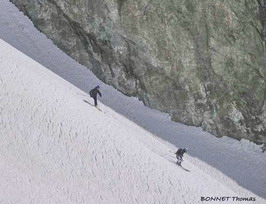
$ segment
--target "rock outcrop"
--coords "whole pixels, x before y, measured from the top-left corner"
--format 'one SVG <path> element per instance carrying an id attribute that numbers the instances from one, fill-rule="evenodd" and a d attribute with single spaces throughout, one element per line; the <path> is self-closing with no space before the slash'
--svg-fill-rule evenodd
<path id="1" fill-rule="evenodd" d="M 34 25 L 56 44 L 60 48 L 73 58 L 90 69 L 103 81 L 112 85 L 125 94 L 137 97 L 150 107 L 169 113 L 173 120 L 190 125 L 200 126 L 206 130 L 218 136 L 225 135 L 239 139 L 245 138 L 258 143 L 266 143 L 266 86 L 265 82 L 266 70 L 265 40 L 266 32 L 266 15 L 265 4 L 263 0 L 240 1 L 221 0 L 87 0 L 10 0 L 33 21 Z"/>

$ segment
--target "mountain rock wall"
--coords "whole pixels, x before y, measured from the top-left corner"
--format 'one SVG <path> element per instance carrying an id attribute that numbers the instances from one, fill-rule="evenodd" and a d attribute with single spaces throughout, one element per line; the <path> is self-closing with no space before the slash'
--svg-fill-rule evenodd
<path id="1" fill-rule="evenodd" d="M 266 144 L 266 86 L 265 82 L 266 70 L 265 40 L 266 32 L 266 12 L 264 0 L 132 0 L 10 0 L 33 21 L 34 25 L 57 45 L 61 49 L 73 58 L 93 71 L 104 82 L 110 84 L 125 94 L 138 97 L 147 106 L 169 113 L 173 120 L 190 125 L 200 126 L 205 130 L 219 136 L 229 136 L 238 139 L 245 138 L 260 144 Z"/>

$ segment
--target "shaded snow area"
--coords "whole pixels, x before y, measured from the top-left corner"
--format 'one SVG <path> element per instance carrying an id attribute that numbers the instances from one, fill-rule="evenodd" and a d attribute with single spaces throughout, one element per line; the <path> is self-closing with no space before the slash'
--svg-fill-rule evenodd
<path id="1" fill-rule="evenodd" d="M 89 103 L 93 101 L 88 97 L 79 97 L 83 92 L 4 42 L 0 40 L 1 96 L 1 142 L 0 155 L 1 187 L 0 198 L 6 203 L 128 203 L 183 203 L 184 201 L 199 202 L 200 196 L 206 195 L 225 196 L 240 196 L 227 187 L 193 165 L 187 161 L 186 166 L 194 171 L 189 173 L 175 164 L 173 158 L 166 154 L 170 147 L 159 141 L 148 132 L 116 113 L 106 106 L 101 105 L 101 111 L 81 99 L 86 98 Z M 243 191 L 244 195 L 253 194 Z M 163 157 L 160 153 L 165 152 Z"/>
<path id="2" fill-rule="evenodd" d="M 126 97 L 109 86 L 103 84 L 88 70 L 70 58 L 61 51 L 32 25 L 31 21 L 20 12 L 7 0 L 0 0 L 0 40 L 0 66 L 0 200 L 0 204 L 23 203 L 65 203 L 187 203 L 266 203 L 266 154 L 262 153 L 259 146 L 245 140 L 239 141 L 227 137 L 217 138 L 199 129 L 172 122 L 166 114 L 145 107 L 135 98 Z M 101 111 L 90 105 L 94 101 L 85 93 L 100 84 L 103 96 L 99 105 Z M 190 171 L 189 173 L 175 164 L 174 152 L 179 147 L 188 147 L 189 151 L 182 166 Z M 201 202 L 201 196 L 211 197 L 232 196 L 226 201 L 217 201 Z M 257 201 L 249 201 L 235 202 L 232 197 L 255 198 Z"/>

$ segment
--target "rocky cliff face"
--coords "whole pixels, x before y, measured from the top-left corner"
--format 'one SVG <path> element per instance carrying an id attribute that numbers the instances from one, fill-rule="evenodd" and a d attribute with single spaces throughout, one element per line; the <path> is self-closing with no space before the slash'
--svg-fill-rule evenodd
<path id="1" fill-rule="evenodd" d="M 72 57 L 89 68 L 103 81 L 114 86 L 125 94 L 136 96 L 148 106 L 169 113 L 173 120 L 190 125 L 201 126 L 206 130 L 218 136 L 227 135 L 238 139 L 245 138 L 260 143 L 266 144 L 266 88 L 265 79 L 266 73 L 265 58 L 265 38 L 266 34 L 265 21 L 266 12 L 263 0 L 235 0 L 140 0 L 10 0 L 32 20 L 36 27 L 48 36 L 55 44 Z"/>

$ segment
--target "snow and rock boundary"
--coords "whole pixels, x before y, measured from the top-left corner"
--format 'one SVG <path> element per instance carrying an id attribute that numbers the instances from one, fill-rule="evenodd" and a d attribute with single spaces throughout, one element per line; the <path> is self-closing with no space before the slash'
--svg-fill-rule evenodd
<path id="1" fill-rule="evenodd" d="M 1 40 L 0 41 L 1 52 L 0 57 L 0 78 L 1 94 L 0 107 L 1 113 L 0 117 L 1 125 L 0 172 L 1 170 L 0 198 L 6 203 L 105 203 L 200 203 L 201 196 L 220 196 L 256 197 L 258 202 L 263 202 L 260 198 L 240 187 L 235 191 L 228 186 L 230 182 L 235 185 L 231 180 L 224 175 L 225 183 L 220 182 L 198 168 L 190 160 L 195 160 L 189 157 L 186 166 L 194 170 L 188 173 L 175 165 L 174 161 L 164 156 L 172 147 L 159 140 L 146 131 L 121 116 L 102 104 L 100 104 L 102 112 L 85 103 L 82 99 L 91 100 L 88 96 L 68 82 L 53 73 Z"/>
<path id="2" fill-rule="evenodd" d="M 110 107 L 117 112 L 149 131 L 153 134 L 174 145 L 171 148 L 173 152 L 177 147 L 189 147 L 189 154 L 193 159 L 189 161 L 194 164 L 202 170 L 218 180 L 220 182 L 224 182 L 224 175 L 228 176 L 235 183 L 229 186 L 237 191 L 239 185 L 260 196 L 266 198 L 265 182 L 266 156 L 260 152 L 259 146 L 251 145 L 247 142 L 240 142 L 226 137 L 220 138 L 215 138 L 211 135 L 206 133 L 195 127 L 188 127 L 184 125 L 172 122 L 168 116 L 157 111 L 146 108 L 135 98 L 126 97 L 121 94 L 112 88 L 103 84 L 88 70 L 74 61 L 66 55 L 55 46 L 42 34 L 34 27 L 30 20 L 26 17 L 13 5 L 7 0 L 0 1 L 0 37 L 10 44 L 51 70 L 66 80 L 88 93 L 90 89 L 99 84 L 103 93 L 103 97 L 99 100 Z M 84 100 L 86 93 L 78 93 L 80 100 Z M 217 177 L 217 172 L 220 172 L 221 176 Z M 162 155 L 166 154 L 162 149 Z M 209 171 L 210 168 L 216 171 Z"/>

